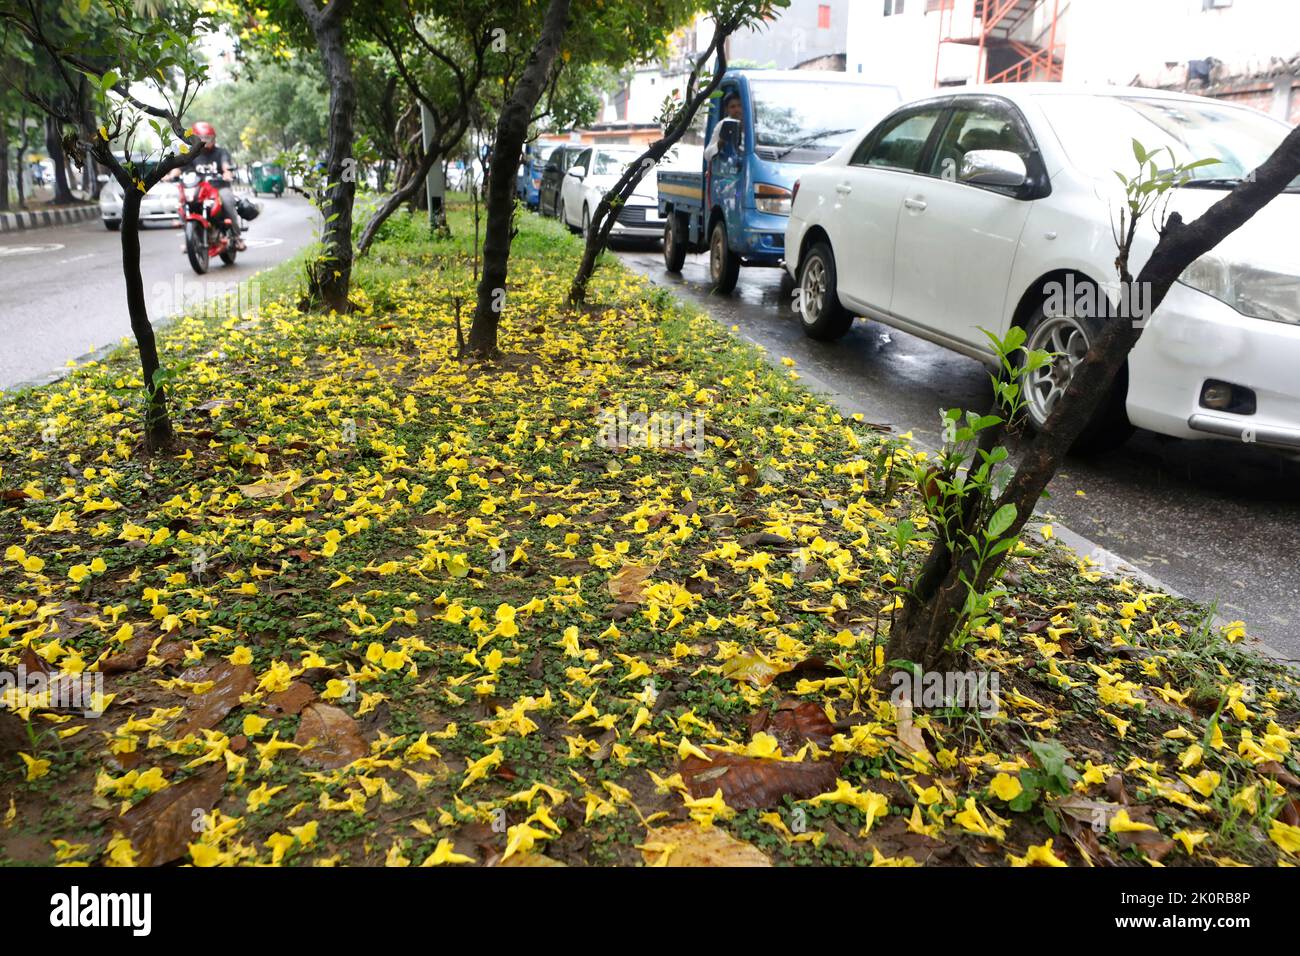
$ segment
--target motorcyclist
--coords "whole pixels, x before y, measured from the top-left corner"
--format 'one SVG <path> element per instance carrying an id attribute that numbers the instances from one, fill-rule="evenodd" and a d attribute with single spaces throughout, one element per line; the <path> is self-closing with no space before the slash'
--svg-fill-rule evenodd
<path id="1" fill-rule="evenodd" d="M 236 250 L 244 251 L 246 246 L 240 235 L 239 216 L 231 184 L 233 180 L 233 166 L 230 154 L 224 147 L 217 146 L 215 128 L 205 120 L 193 123 L 192 130 L 201 140 L 203 146 L 194 150 L 184 164 L 168 173 L 173 180 L 190 171 L 210 180 L 218 188 L 223 208 L 229 217 L 231 234 Z"/>

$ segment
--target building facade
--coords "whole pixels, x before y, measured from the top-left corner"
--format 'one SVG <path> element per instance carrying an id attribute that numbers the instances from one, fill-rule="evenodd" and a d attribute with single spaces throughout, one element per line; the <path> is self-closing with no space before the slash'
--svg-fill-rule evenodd
<path id="1" fill-rule="evenodd" d="M 979 82 L 1050 80 L 1088 84 L 1138 85 L 1191 91 L 1241 102 L 1293 123 L 1300 122 L 1300 3 L 1295 0 L 852 0 L 849 6 L 846 69 L 870 81 L 898 85 L 905 96 L 919 96 L 935 88 Z"/>

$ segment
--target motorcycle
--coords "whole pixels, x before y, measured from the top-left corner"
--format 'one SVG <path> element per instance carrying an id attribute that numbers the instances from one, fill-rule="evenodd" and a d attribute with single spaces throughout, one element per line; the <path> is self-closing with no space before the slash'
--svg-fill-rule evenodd
<path id="1" fill-rule="evenodd" d="M 232 228 L 231 216 L 239 216 L 242 230 L 247 231 L 249 222 L 260 213 L 255 204 L 238 198 L 235 210 L 227 210 L 222 202 L 218 184 L 190 170 L 181 176 L 179 186 L 180 203 L 179 214 L 185 233 L 185 248 L 191 267 L 200 275 L 207 274 L 211 257 L 218 257 L 227 265 L 235 265 L 237 253 Z"/>

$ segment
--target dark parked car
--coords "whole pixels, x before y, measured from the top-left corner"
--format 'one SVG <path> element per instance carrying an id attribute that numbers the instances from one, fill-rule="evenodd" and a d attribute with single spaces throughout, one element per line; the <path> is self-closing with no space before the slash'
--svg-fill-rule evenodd
<path id="1" fill-rule="evenodd" d="M 564 177 L 581 153 L 588 149 L 588 145 L 576 143 L 558 146 L 548 155 L 543 173 L 539 193 L 539 211 L 543 216 L 558 217 L 559 194 Z"/>

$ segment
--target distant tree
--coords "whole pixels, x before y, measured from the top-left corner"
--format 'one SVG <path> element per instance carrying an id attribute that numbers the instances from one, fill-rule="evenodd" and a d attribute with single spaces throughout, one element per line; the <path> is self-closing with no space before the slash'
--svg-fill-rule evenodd
<path id="1" fill-rule="evenodd" d="M 0 78 L 8 89 L 15 90 L 45 115 L 50 139 L 59 142 L 80 166 L 92 157 L 117 181 L 124 194 L 121 231 L 122 263 L 130 321 L 141 362 L 146 400 L 143 435 L 145 448 L 153 452 L 168 445 L 172 438 L 163 374 L 146 303 L 140 267 L 139 214 L 141 199 L 149 189 L 186 160 L 181 147 L 166 144 L 186 141 L 186 131 L 180 120 L 207 74 L 197 50 L 196 39 L 210 28 L 210 20 L 187 3 L 156 0 L 142 13 L 132 0 L 102 0 L 92 9 L 81 4 L 39 3 L 22 0 L 0 0 L 0 29 L 14 31 L 26 44 L 29 70 Z M 140 146 L 141 127 L 148 125 L 162 147 L 149 163 L 132 152 Z M 149 100 L 137 98 L 132 89 L 149 89 Z M 36 64 L 44 64 L 51 73 L 40 75 Z M 41 82 L 49 74 L 54 84 Z"/>
<path id="2" fill-rule="evenodd" d="M 327 141 L 323 179 L 317 193 L 324 223 L 321 239 L 322 253 L 307 264 L 308 302 L 326 309 L 344 313 L 351 308 L 349 294 L 353 261 L 352 224 L 359 165 L 355 155 L 357 99 L 349 39 L 355 7 L 352 0 L 329 0 L 321 5 L 314 0 L 233 0 L 222 8 L 231 16 L 242 42 L 273 56 L 285 55 L 287 51 L 315 53 L 328 87 Z"/>
<path id="3" fill-rule="evenodd" d="M 433 167 L 451 152 L 468 133 L 480 87 L 494 66 L 490 59 L 494 47 L 507 50 L 510 4 L 499 0 L 377 0 L 358 16 L 358 26 L 368 32 L 386 53 L 407 95 L 425 110 L 431 128 L 422 132 L 410 150 L 417 158 L 392 193 L 378 206 L 363 230 L 357 245 L 358 255 L 364 255 L 385 220 L 423 187 Z M 426 147 L 423 132 L 427 132 L 429 141 Z"/>
<path id="4" fill-rule="evenodd" d="M 529 24 L 537 36 L 515 81 L 506 85 L 507 92 L 496 118 L 486 196 L 486 220 L 481 271 L 467 351 L 483 359 L 496 354 L 500 312 L 504 308 L 513 222 L 516 173 L 538 104 L 559 82 L 562 70 L 573 65 L 602 64 L 616 68 L 644 60 L 663 49 L 669 32 L 689 19 L 699 5 L 697 0 L 549 0 L 539 29 Z M 570 19 L 582 29 L 569 30 Z"/>
<path id="5" fill-rule="evenodd" d="M 327 148 L 326 120 L 328 112 L 327 86 L 314 59 L 298 58 L 290 64 L 281 60 L 241 63 L 236 80 L 205 88 L 196 99 L 186 119 L 191 122 L 202 119 L 213 123 L 222 142 L 240 163 L 274 159 L 283 154 L 307 154 L 315 157 Z"/>
<path id="6" fill-rule="evenodd" d="M 738 31 L 762 22 L 789 5 L 789 0 L 716 0 L 709 9 L 714 31 L 713 37 L 706 48 L 695 60 L 681 99 L 666 101 L 661 118 L 663 135 L 626 168 L 617 183 L 605 193 L 589 221 L 583 255 L 570 287 L 568 299 L 569 306 L 579 306 L 586 302 L 587 287 L 599 256 L 605 249 L 619 210 L 632 195 L 644 176 L 660 162 L 690 128 L 699 109 L 713 97 L 727 68 L 726 49 L 729 38 Z M 711 74 L 707 73 L 708 63 L 717 59 Z"/>

